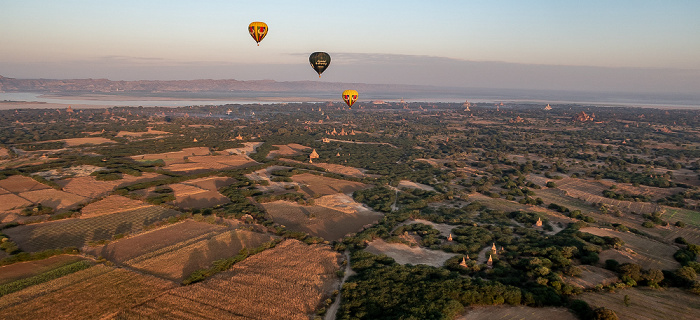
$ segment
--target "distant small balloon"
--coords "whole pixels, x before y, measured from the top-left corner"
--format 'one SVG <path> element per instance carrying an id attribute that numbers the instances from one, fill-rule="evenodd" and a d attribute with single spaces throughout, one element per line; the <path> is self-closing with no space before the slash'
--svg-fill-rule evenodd
<path id="1" fill-rule="evenodd" d="M 262 22 L 253 22 L 249 24 L 248 30 L 250 34 L 257 43 L 259 47 L 259 42 L 263 40 L 263 39 L 266 35 L 268 31 L 268 27 L 266 23 Z"/>
<path id="2" fill-rule="evenodd" d="M 309 57 L 309 61 L 313 69 L 318 73 L 320 79 L 322 73 L 327 69 L 331 62 L 331 56 L 324 52 L 313 52 Z"/>
<path id="3" fill-rule="evenodd" d="M 342 92 L 342 97 L 346 104 L 350 107 L 357 101 L 358 97 L 358 92 L 355 90 L 346 90 Z"/>

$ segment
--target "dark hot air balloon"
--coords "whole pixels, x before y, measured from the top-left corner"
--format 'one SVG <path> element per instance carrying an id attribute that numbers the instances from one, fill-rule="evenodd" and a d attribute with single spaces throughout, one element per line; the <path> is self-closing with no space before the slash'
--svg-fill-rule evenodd
<path id="1" fill-rule="evenodd" d="M 330 55 L 324 52 L 313 52 L 309 57 L 309 61 L 313 69 L 318 73 L 320 77 L 323 72 L 327 69 L 330 64 L 331 60 Z"/>

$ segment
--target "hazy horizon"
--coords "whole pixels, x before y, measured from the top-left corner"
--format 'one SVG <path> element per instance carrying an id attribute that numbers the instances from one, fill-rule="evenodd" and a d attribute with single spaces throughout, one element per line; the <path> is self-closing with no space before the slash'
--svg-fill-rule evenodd
<path id="1" fill-rule="evenodd" d="M 0 75 L 15 78 L 69 79 L 74 78 L 106 78 L 112 80 L 170 80 L 215 79 L 344 82 L 427 85 L 473 88 L 540 90 L 566 90 L 596 92 L 681 93 L 692 94 L 700 91 L 700 41 L 696 33 L 700 25 L 694 14 L 700 11 L 700 2 L 679 0 L 666 3 L 651 1 L 528 1 L 503 1 L 495 3 L 466 3 L 450 1 L 437 4 L 415 1 L 356 2 L 350 7 L 331 2 L 315 11 L 298 1 L 267 1 L 264 6 L 250 3 L 170 1 L 108 1 L 100 2 L 27 0 L 6 3 L 0 13 Z M 331 66 L 319 80 L 308 64 L 308 53 L 326 50 L 332 57 Z M 266 21 L 271 29 L 258 47 L 245 29 L 250 21 Z"/>

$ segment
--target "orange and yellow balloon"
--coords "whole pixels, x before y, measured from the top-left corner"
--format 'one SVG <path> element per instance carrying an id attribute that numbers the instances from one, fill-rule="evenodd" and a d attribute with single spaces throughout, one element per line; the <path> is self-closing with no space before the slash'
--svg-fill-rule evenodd
<path id="1" fill-rule="evenodd" d="M 355 90 L 346 90 L 342 92 L 342 97 L 346 104 L 350 107 L 357 101 L 358 97 L 358 92 Z"/>
<path id="2" fill-rule="evenodd" d="M 266 23 L 262 22 L 253 22 L 249 24 L 248 30 L 250 34 L 257 43 L 259 47 L 259 42 L 263 40 L 263 39 L 266 35 L 268 31 L 268 27 Z"/>

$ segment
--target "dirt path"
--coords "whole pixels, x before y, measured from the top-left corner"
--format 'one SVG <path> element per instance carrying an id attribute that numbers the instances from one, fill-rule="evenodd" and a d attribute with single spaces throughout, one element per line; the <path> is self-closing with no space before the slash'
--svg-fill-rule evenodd
<path id="1" fill-rule="evenodd" d="M 339 293 L 332 305 L 328 309 L 325 315 L 324 320 L 335 320 L 337 312 L 338 311 L 341 299 L 341 294 Z M 339 286 L 339 292 L 345 282 L 349 276 L 356 274 L 350 267 L 350 255 L 348 250 L 346 250 L 345 253 L 347 264 L 346 264 L 344 276 Z"/>
<path id="2" fill-rule="evenodd" d="M 490 250 L 491 252 L 491 246 L 486 246 L 488 247 L 483 248 L 478 254 L 476 259 L 478 264 L 486 264 L 488 259 L 487 255 Z"/>

